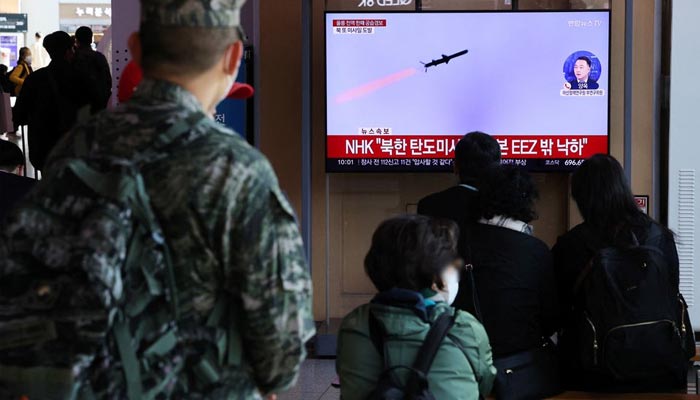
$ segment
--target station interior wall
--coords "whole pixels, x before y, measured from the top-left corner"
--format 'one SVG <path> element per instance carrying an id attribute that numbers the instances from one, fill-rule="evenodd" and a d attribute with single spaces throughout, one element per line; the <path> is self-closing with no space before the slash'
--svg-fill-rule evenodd
<path id="1" fill-rule="evenodd" d="M 360 174 L 326 174 L 325 169 L 325 107 L 324 16 L 326 1 L 312 0 L 311 81 L 311 156 L 304 160 L 302 132 L 302 47 L 302 0 L 285 0 L 283 8 L 278 2 L 249 0 L 244 8 L 244 27 L 249 34 L 255 52 L 256 120 L 256 144 L 270 160 L 278 175 L 280 184 L 301 218 L 310 217 L 310 256 L 314 286 L 314 313 L 317 320 L 342 317 L 358 305 L 368 301 L 375 291 L 364 273 L 362 261 L 369 245 L 372 232 L 383 219 L 400 213 L 415 212 L 416 203 L 422 196 L 455 185 L 455 177 L 449 173 L 401 174 L 392 173 Z M 658 46 L 660 34 L 660 0 L 636 2 L 632 12 L 632 62 L 634 66 L 632 79 L 630 152 L 631 180 L 634 193 L 649 195 L 651 216 L 659 217 L 657 153 L 659 130 L 657 118 L 659 81 Z M 609 5 L 612 11 L 610 140 L 611 154 L 625 164 L 625 25 L 626 15 L 625 0 L 598 1 L 588 0 L 594 4 Z M 582 221 L 569 193 L 569 175 L 560 173 L 534 175 L 540 194 L 537 209 L 540 218 L 534 223 L 536 235 L 551 246 L 558 236 Z M 114 4 L 114 51 L 123 50 L 129 33 L 137 28 L 138 0 L 120 0 Z M 591 4 L 567 0 L 520 0 L 520 7 L 540 9 L 575 8 L 575 3 Z M 303 166 L 306 162 L 311 164 L 310 189 L 311 209 L 302 210 L 304 191 Z M 467 1 L 468 9 L 503 9 L 504 0 Z M 439 7 L 439 0 L 433 0 L 433 7 Z"/>

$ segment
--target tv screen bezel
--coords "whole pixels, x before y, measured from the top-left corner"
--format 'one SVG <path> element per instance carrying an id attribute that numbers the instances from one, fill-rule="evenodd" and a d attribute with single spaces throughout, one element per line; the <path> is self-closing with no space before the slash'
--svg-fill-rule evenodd
<path id="1" fill-rule="evenodd" d="M 584 14 L 605 12 L 608 16 L 608 30 L 607 34 L 608 44 L 608 73 L 607 114 L 607 150 L 606 154 L 610 154 L 611 140 L 611 88 L 613 80 L 613 63 L 611 58 L 612 52 L 611 46 L 612 42 L 612 9 L 562 10 L 427 10 L 417 11 L 405 10 L 387 11 L 383 10 L 379 12 L 375 10 L 337 11 L 324 11 L 324 31 L 323 54 L 324 63 L 323 76 L 324 120 L 324 168 L 326 174 L 339 174 L 358 173 L 362 174 L 373 173 L 394 173 L 398 174 L 415 173 L 451 173 L 453 170 L 434 170 L 422 168 L 416 168 L 404 170 L 386 169 L 351 169 L 345 170 L 329 169 L 328 144 L 328 63 L 327 51 L 328 27 L 327 23 L 329 15 L 378 15 L 385 14 L 389 15 L 404 14 L 513 14 L 536 13 L 544 14 L 565 13 L 577 13 Z M 560 166 L 547 168 L 535 165 L 520 167 L 530 172 L 549 173 L 572 173 L 578 166 Z"/>

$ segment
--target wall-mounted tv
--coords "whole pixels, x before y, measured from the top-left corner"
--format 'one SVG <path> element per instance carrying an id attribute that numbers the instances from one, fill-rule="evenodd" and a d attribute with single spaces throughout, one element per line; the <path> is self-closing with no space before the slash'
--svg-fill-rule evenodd
<path id="1" fill-rule="evenodd" d="M 542 12 L 405 12 L 383 13 L 326 13 L 326 110 L 327 114 L 326 171 L 331 172 L 393 171 L 451 171 L 455 143 L 468 131 L 482 131 L 494 136 L 501 145 L 503 162 L 538 171 L 564 171 L 573 169 L 593 154 L 609 152 L 610 11 Z"/>

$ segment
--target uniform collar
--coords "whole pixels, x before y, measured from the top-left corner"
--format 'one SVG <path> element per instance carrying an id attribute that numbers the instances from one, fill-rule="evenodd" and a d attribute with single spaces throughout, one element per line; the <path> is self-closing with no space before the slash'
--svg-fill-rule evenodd
<path id="1" fill-rule="evenodd" d="M 150 102 L 154 101 L 169 103 L 175 103 L 182 106 L 191 111 L 196 112 L 205 112 L 201 103 L 194 94 L 179 85 L 163 80 L 150 79 L 145 78 L 139 85 L 134 95 L 134 101 L 146 101 Z"/>
<path id="2" fill-rule="evenodd" d="M 394 288 L 380 292 L 372 299 L 371 303 L 384 305 L 408 309 L 412 311 L 424 321 L 428 323 L 428 308 L 435 305 L 434 300 L 427 303 L 425 298 L 420 292 L 399 288 Z"/>

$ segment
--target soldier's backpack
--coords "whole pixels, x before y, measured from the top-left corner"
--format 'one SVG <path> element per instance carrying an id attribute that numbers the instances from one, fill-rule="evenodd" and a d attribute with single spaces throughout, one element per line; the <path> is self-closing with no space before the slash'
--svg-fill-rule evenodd
<path id="1" fill-rule="evenodd" d="M 226 328 L 220 328 L 224 313 L 221 302 L 217 303 L 205 327 L 197 326 L 188 331 L 188 322 L 179 307 L 177 288 L 168 249 L 156 216 L 151 207 L 141 170 L 165 154 L 175 139 L 193 128 L 207 117 L 201 112 L 172 126 L 147 150 L 128 159 L 89 153 L 86 145 L 72 158 L 55 161 L 49 175 L 10 217 L 0 239 L 0 394 L 41 399 L 82 399 L 105 398 L 152 399 L 177 387 L 176 378 L 185 365 L 197 374 L 199 385 L 210 385 L 219 379 L 217 367 L 226 350 Z M 75 142 L 85 143 L 79 129 Z M 197 348 L 197 355 L 187 354 L 189 348 Z"/>
<path id="2" fill-rule="evenodd" d="M 633 234 L 633 244 L 628 247 L 607 247 L 600 249 L 579 276 L 574 287 L 574 313 L 578 338 L 578 343 L 572 345 L 578 348 L 582 369 L 614 382 L 635 382 L 662 377 L 674 377 L 682 382 L 687 371 L 689 359 L 694 353 L 693 331 L 687 316 L 687 307 L 675 284 L 671 282 L 670 271 L 663 254 L 658 248 L 642 243 Z M 649 238 L 660 233 L 660 228 L 654 226 L 649 234 Z"/>
<path id="3" fill-rule="evenodd" d="M 436 355 L 450 328 L 454 325 L 455 317 L 446 312 L 440 315 L 433 323 L 417 354 L 418 354 L 412 366 L 390 366 L 386 351 L 386 345 L 385 341 L 386 333 L 381 323 L 370 310 L 369 317 L 370 338 L 383 360 L 384 369 L 379 378 L 377 385 L 367 398 L 369 400 L 435 400 L 435 396 L 430 391 L 427 376 Z M 410 371 L 405 386 L 398 383 L 393 373 L 399 369 L 406 369 Z"/>

